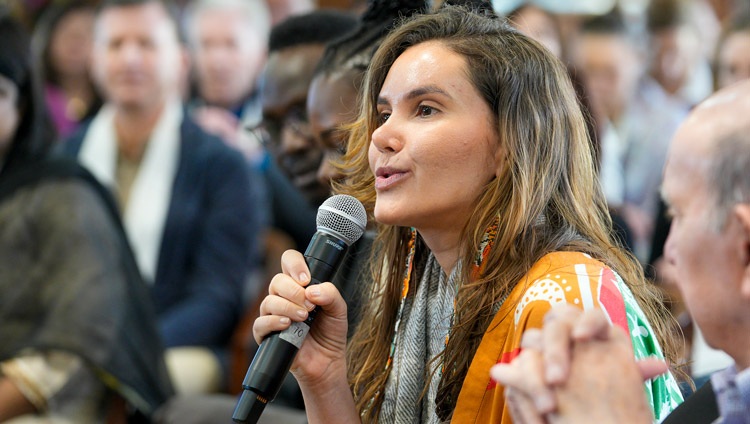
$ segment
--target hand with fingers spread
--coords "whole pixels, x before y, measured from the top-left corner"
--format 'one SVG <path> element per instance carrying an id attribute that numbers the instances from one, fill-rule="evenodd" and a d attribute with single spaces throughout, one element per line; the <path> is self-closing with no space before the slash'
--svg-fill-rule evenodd
<path id="1" fill-rule="evenodd" d="M 654 358 L 635 362 L 630 340 L 623 330 L 612 325 L 600 310 L 584 311 L 568 305 L 552 309 L 545 318 L 543 329 L 528 330 L 524 335 L 522 344 L 523 352 L 510 364 L 500 364 L 493 367 L 491 373 L 492 378 L 506 387 L 506 397 L 515 422 L 531 424 L 547 422 L 573 423 L 586 422 L 647 422 L 653 419 L 644 397 L 641 382 L 667 371 L 667 364 Z"/>

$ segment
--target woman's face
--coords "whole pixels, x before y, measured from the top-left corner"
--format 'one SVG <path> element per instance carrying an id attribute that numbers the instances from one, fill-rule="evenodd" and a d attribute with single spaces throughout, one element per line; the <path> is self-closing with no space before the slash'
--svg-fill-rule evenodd
<path id="1" fill-rule="evenodd" d="M 87 75 L 93 43 L 94 21 L 94 12 L 86 9 L 80 9 L 69 13 L 61 19 L 51 36 L 49 51 L 52 64 L 60 75 L 66 77 L 79 77 Z"/>
<path id="2" fill-rule="evenodd" d="M 401 54 L 390 69 L 378 96 L 377 107 L 380 123 L 373 134 L 369 149 L 370 167 L 375 176 L 376 202 L 374 211 L 376 220 L 384 224 L 415 227 L 424 234 L 428 231 L 454 231 L 467 221 L 487 183 L 495 177 L 504 156 L 500 147 L 493 113 L 469 79 L 465 59 L 447 48 L 440 42 L 431 41 L 413 46 Z"/>
<path id="3" fill-rule="evenodd" d="M 18 98 L 18 89 L 14 82 L 0 74 L 0 159 L 5 158 L 14 136 L 19 123 Z"/>

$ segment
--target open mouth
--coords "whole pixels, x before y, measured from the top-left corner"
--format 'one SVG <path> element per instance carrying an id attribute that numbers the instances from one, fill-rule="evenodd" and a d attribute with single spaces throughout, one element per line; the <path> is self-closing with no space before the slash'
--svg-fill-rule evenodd
<path id="1" fill-rule="evenodd" d="M 381 168 L 376 170 L 375 189 L 385 189 L 390 187 L 407 176 L 409 172 L 388 168 Z"/>

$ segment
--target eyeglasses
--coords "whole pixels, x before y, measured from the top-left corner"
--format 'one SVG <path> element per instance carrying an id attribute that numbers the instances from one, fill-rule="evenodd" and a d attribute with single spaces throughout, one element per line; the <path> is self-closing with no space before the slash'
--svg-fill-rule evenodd
<path id="1" fill-rule="evenodd" d="M 287 114 L 280 118 L 272 117 L 266 117 L 256 126 L 249 130 L 255 134 L 264 146 L 271 146 L 280 144 L 282 135 L 285 130 L 291 131 L 296 135 L 300 137 L 311 137 L 311 132 L 305 108 L 301 106 L 295 106 L 288 111 Z"/>

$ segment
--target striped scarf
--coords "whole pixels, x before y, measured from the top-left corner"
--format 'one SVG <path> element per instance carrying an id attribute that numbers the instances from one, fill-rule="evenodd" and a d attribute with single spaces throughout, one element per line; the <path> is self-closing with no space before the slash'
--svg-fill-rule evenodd
<path id="1" fill-rule="evenodd" d="M 414 270 L 415 248 L 417 236 L 416 230 L 412 229 L 403 281 L 402 294 L 387 366 L 389 375 L 379 416 L 379 423 L 440 423 L 435 406 L 435 399 L 442 374 L 442 361 L 435 360 L 445 348 L 452 323 L 455 301 L 462 273 L 461 260 L 457 262 L 448 278 L 431 252 L 426 260 L 414 296 L 408 296 Z M 486 232 L 473 263 L 472 276 L 476 277 L 483 272 L 482 264 L 490 250 L 497 231 L 497 218 Z M 427 394 L 422 396 L 426 386 Z"/>

